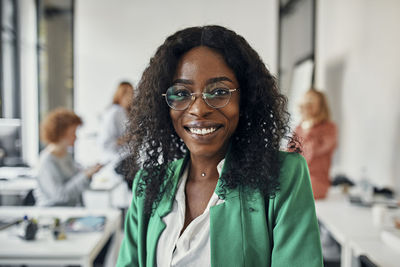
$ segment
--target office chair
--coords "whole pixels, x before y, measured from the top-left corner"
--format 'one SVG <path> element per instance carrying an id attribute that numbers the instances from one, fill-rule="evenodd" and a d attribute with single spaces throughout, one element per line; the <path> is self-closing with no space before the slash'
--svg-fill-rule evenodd
<path id="1" fill-rule="evenodd" d="M 25 197 L 23 198 L 22 202 L 22 206 L 34 206 L 36 202 L 35 199 L 33 192 L 34 189 L 30 189 L 32 190 L 29 190 Z"/>
<path id="2" fill-rule="evenodd" d="M 379 267 L 371 261 L 368 257 L 364 255 L 360 255 L 359 258 L 360 267 Z"/>

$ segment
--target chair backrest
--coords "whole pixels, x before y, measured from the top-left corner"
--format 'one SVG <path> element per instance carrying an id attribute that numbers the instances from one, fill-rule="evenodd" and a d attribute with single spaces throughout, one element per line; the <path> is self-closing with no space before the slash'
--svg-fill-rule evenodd
<path id="1" fill-rule="evenodd" d="M 25 197 L 23 198 L 22 203 L 23 206 L 34 206 L 36 202 L 35 198 L 33 193 L 34 189 L 30 189 L 32 190 L 29 190 Z"/>
<path id="2" fill-rule="evenodd" d="M 371 261 L 368 257 L 364 255 L 360 255 L 359 257 L 360 267 L 379 267 Z"/>

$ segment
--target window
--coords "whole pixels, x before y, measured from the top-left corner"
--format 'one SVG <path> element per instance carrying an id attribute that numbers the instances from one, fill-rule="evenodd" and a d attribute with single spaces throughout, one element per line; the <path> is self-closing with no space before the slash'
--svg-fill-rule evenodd
<path id="1" fill-rule="evenodd" d="M 73 87 L 74 83 L 73 74 L 73 14 L 74 0 L 57 1 L 45 0 L 39 0 L 37 3 L 38 25 L 38 62 L 39 94 L 39 122 L 51 110 L 58 107 L 63 107 L 73 109 Z"/>
<path id="2" fill-rule="evenodd" d="M 279 77 L 280 87 L 282 90 L 290 95 L 290 90 L 295 66 L 300 64 L 308 59 L 314 60 L 315 44 L 315 20 L 316 0 L 280 0 L 279 33 Z"/>
<path id="3" fill-rule="evenodd" d="M 279 85 L 283 93 L 287 95 L 289 99 L 288 106 L 288 110 L 291 115 L 291 127 L 294 129 L 300 121 L 300 115 L 298 111 L 298 102 L 303 95 L 313 84 L 314 75 L 315 33 L 315 20 L 316 0 L 280 0 L 279 33 Z"/>
<path id="4" fill-rule="evenodd" d="M 54 1 L 50 0 L 37 0 L 37 6 L 38 44 L 38 80 L 39 114 L 39 123 L 52 110 L 58 107 L 73 109 L 73 89 L 74 85 L 73 70 L 73 24 L 74 4 L 73 0 Z M 40 149 L 44 148 L 42 143 Z"/>
<path id="5" fill-rule="evenodd" d="M 0 117 L 9 118 L 21 118 L 20 103 L 19 71 L 19 53 L 18 49 L 19 45 L 18 24 L 18 6 L 16 0 L 2 0 L 0 3 L 0 23 L 1 27 L 0 58 Z"/>

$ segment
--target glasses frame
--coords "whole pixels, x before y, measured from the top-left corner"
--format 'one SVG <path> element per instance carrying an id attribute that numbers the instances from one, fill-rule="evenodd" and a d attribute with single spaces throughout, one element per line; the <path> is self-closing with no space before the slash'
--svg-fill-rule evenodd
<path id="1" fill-rule="evenodd" d="M 201 97 L 207 105 L 215 109 L 223 108 L 224 107 L 228 104 L 229 104 L 232 93 L 240 89 L 238 88 L 233 88 L 235 89 L 230 89 L 228 90 L 230 94 L 228 100 L 226 104 L 220 107 L 215 107 L 209 104 L 205 95 L 206 94 L 208 94 L 204 92 L 198 93 L 190 93 L 191 99 L 191 100 L 185 108 L 181 109 L 177 109 L 171 106 L 168 101 L 167 98 L 167 94 L 165 93 L 161 95 L 164 97 L 165 97 L 166 102 L 169 107 L 175 110 L 180 111 L 186 110 L 186 109 L 192 105 L 196 98 L 200 95 L 202 95 L 202 97 Z M 168 87 L 167 91 L 169 89 Z"/>

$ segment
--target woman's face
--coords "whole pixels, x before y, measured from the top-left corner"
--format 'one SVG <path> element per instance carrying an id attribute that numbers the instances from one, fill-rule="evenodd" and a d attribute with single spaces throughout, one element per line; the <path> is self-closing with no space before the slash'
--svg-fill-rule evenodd
<path id="1" fill-rule="evenodd" d="M 303 119 L 304 120 L 312 119 L 313 118 L 317 117 L 320 111 L 320 101 L 317 95 L 313 93 L 306 93 L 301 101 L 300 106 L 300 112 Z"/>
<path id="2" fill-rule="evenodd" d="M 77 137 L 76 136 L 76 131 L 78 127 L 78 125 L 75 125 L 68 127 L 64 135 L 61 139 L 60 142 L 61 142 L 66 146 L 73 146 L 75 142 Z"/>
<path id="3" fill-rule="evenodd" d="M 128 109 L 132 101 L 133 95 L 133 88 L 129 86 L 129 87 L 126 91 L 123 97 L 121 98 L 120 103 L 120 104 L 123 108 Z"/>
<path id="4" fill-rule="evenodd" d="M 208 106 L 199 94 L 195 100 L 186 110 L 180 111 L 170 109 L 170 115 L 176 132 L 185 143 L 192 155 L 204 157 L 224 156 L 226 152 L 230 138 L 235 131 L 237 127 L 239 119 L 239 102 L 240 100 L 239 91 L 233 91 L 229 103 L 222 108 L 218 109 Z M 221 82 L 231 89 L 239 88 L 239 85 L 234 73 L 227 65 L 221 55 L 214 51 L 206 47 L 196 47 L 183 55 L 179 62 L 174 79 L 173 85 L 177 85 L 184 86 L 194 93 L 201 93 L 206 86 L 217 81 Z"/>

